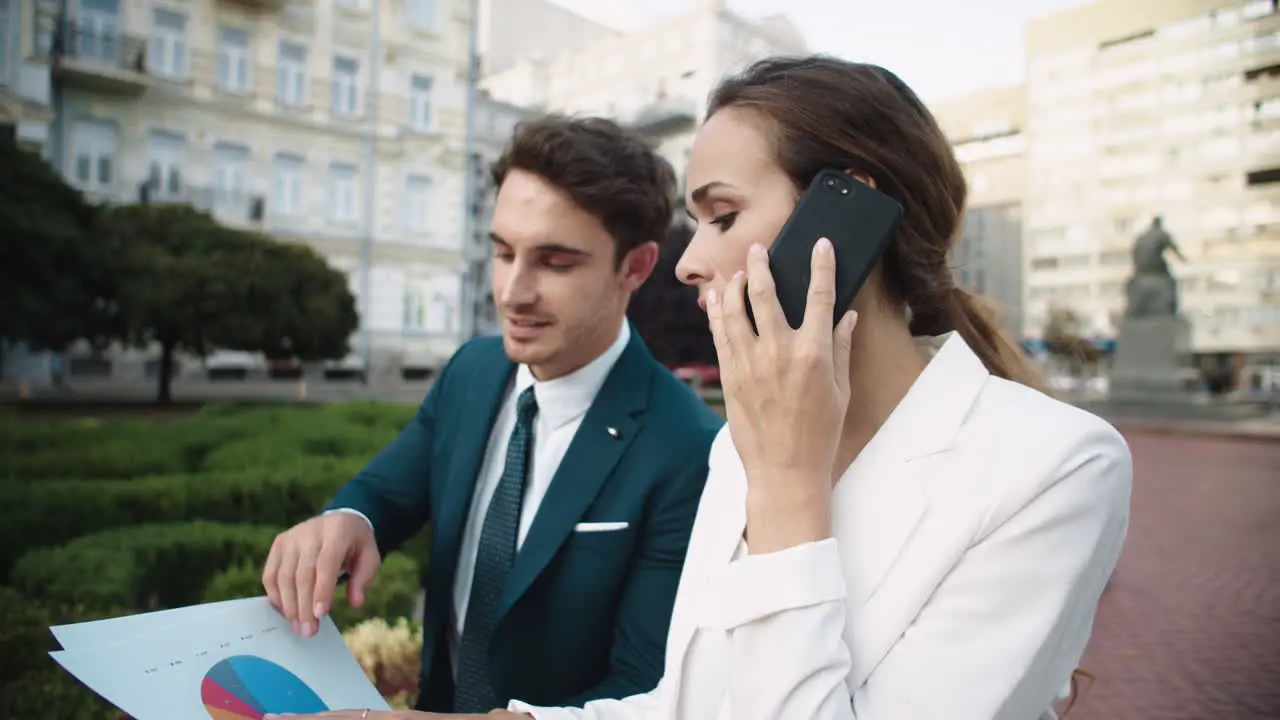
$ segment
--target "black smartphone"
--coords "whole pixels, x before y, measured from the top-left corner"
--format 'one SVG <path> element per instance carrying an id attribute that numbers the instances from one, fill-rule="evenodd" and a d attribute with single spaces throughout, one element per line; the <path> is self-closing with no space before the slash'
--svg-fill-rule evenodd
<path id="1" fill-rule="evenodd" d="M 857 294 L 893 238 L 902 217 L 903 208 L 897 201 L 847 173 L 836 169 L 824 169 L 818 173 L 798 203 L 769 250 L 770 266 L 780 306 L 790 327 L 797 330 L 803 322 L 811 275 L 812 251 L 818 240 L 826 236 L 832 244 L 836 260 L 836 296 L 833 317 L 833 327 L 848 310 Z M 754 330 L 755 323 L 748 299 L 747 310 Z"/>

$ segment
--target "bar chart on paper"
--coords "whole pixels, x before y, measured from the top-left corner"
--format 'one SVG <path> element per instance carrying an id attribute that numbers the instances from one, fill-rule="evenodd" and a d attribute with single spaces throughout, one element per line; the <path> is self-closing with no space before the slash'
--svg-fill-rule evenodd
<path id="1" fill-rule="evenodd" d="M 201 698 L 211 720 L 260 720 L 267 714 L 297 713 L 302 714 L 324 712 L 330 710 L 316 693 L 293 673 L 277 664 L 254 655 L 235 655 L 219 661 L 208 670 L 201 684 Z"/>

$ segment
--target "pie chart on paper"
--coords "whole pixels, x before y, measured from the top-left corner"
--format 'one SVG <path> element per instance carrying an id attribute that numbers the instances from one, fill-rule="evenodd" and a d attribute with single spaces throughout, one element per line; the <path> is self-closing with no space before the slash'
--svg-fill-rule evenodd
<path id="1" fill-rule="evenodd" d="M 267 714 L 293 713 L 302 714 L 325 712 L 329 709 L 316 693 L 293 673 L 277 664 L 254 655 L 239 655 L 220 660 L 206 673 L 201 686 L 201 698 L 207 712 L 212 720 L 260 720 Z"/>

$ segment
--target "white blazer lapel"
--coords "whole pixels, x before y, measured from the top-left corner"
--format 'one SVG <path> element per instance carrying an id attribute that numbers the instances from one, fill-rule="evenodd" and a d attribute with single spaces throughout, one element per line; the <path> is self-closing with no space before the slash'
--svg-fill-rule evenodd
<path id="1" fill-rule="evenodd" d="M 849 681 L 851 689 L 861 685 L 904 631 L 906 624 L 887 626 L 888 615 L 870 611 L 881 604 L 875 596 L 901 556 L 928 507 L 930 482 L 936 482 L 935 460 L 949 451 L 964 419 L 990 374 L 957 333 L 953 333 L 934 355 L 927 368 L 838 484 L 833 497 L 833 520 L 846 576 L 849 616 L 845 634 L 853 659 Z M 890 613 L 908 623 L 915 612 Z M 892 605 L 900 601 L 888 596 L 882 601 Z"/>

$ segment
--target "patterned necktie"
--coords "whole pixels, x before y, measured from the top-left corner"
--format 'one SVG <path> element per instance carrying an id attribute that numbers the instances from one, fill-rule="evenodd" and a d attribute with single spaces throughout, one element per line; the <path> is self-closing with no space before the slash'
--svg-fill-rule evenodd
<path id="1" fill-rule="evenodd" d="M 499 600 L 516 555 L 516 543 L 533 434 L 533 422 L 537 409 L 533 386 L 520 393 L 517 403 L 517 421 L 508 443 L 504 470 L 485 515 L 477 552 L 473 578 L 459 651 L 454 713 L 483 713 L 506 706 L 506 700 L 498 697 L 492 687 L 488 663 L 490 639 L 497 617 Z"/>

